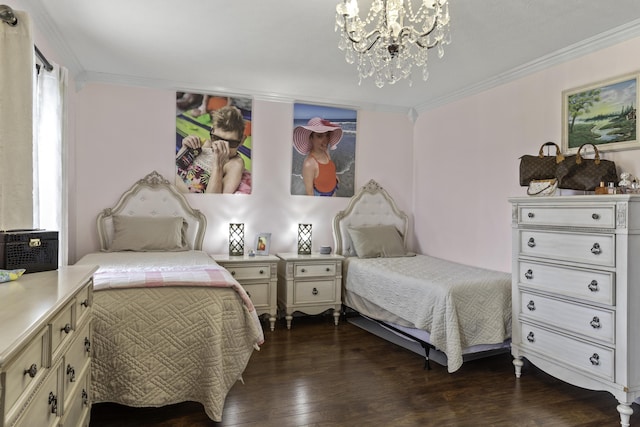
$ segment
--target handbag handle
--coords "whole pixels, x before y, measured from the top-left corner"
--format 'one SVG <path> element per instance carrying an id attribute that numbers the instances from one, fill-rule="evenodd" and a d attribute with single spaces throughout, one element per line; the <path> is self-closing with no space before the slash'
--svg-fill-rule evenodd
<path id="1" fill-rule="evenodd" d="M 561 152 L 560 148 L 556 143 L 552 142 L 547 142 L 541 145 L 539 152 L 539 158 L 543 158 L 544 157 L 543 148 L 549 146 L 554 146 L 556 150 L 556 162 L 557 164 L 561 163 L 564 159 L 564 157 L 562 153 Z"/>
<path id="2" fill-rule="evenodd" d="M 590 143 L 583 143 L 578 149 L 578 151 L 576 157 L 576 164 L 581 164 L 582 160 L 581 151 L 586 145 L 590 145 L 593 147 L 595 156 L 595 160 L 594 162 L 596 165 L 600 163 L 600 157 L 599 152 L 597 148 L 594 144 Z"/>

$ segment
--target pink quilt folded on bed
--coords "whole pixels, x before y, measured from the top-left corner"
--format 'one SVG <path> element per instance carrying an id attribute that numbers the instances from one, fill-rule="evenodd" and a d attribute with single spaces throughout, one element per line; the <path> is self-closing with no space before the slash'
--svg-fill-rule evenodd
<path id="1" fill-rule="evenodd" d="M 250 298 L 244 289 L 231 275 L 225 268 L 206 268 L 194 269 L 187 269 L 122 271 L 110 270 L 98 270 L 94 275 L 94 292 L 107 289 L 136 288 L 179 287 L 210 287 L 231 288 L 235 290 L 261 331 L 261 325 L 254 306 Z M 262 335 L 256 344 L 261 345 L 264 341 L 264 336 Z"/>

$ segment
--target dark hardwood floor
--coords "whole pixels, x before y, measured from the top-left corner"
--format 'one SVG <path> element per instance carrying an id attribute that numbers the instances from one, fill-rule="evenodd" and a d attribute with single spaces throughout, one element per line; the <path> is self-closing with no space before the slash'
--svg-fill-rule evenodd
<path id="1" fill-rule="evenodd" d="M 467 362 L 455 373 L 449 374 L 443 366 L 432 363 L 432 370 L 423 370 L 423 360 L 419 355 L 387 342 L 353 325 L 343 321 L 335 328 L 332 316 L 294 317 L 292 329 L 287 331 L 284 321 L 279 321 L 273 333 L 265 326 L 266 341 L 259 352 L 254 353 L 243 376 L 245 382 L 235 384 L 227 397 L 222 423 L 210 421 L 199 403 L 186 403 L 159 408 L 128 408 L 113 404 L 94 404 L 90 427 L 142 427 L 299 426 L 519 426 L 589 427 L 620 426 L 616 400 L 610 393 L 580 389 L 557 380 L 529 364 L 525 364 L 522 377 L 516 380 L 509 354 Z M 640 426 L 640 408 L 634 403 L 630 426 Z"/>

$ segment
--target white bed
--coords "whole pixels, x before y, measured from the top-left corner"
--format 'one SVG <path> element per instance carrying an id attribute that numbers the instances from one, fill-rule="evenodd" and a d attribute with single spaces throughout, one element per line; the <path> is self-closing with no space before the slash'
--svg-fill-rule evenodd
<path id="1" fill-rule="evenodd" d="M 155 407 L 187 401 L 200 402 L 211 420 L 221 421 L 226 395 L 235 382 L 239 380 L 253 352 L 263 342 L 264 336 L 255 309 L 245 291 L 233 277 L 201 250 L 207 221 L 202 213 L 191 208 L 184 197 L 165 179 L 156 172 L 152 172 L 125 192 L 113 208 L 107 208 L 98 215 L 97 224 L 101 251 L 85 255 L 77 263 L 100 266 L 94 277 L 92 340 L 92 380 L 93 402 L 112 402 L 135 407 Z"/>
<path id="2" fill-rule="evenodd" d="M 424 255 L 407 253 L 408 216 L 398 209 L 394 201 L 383 188 L 372 179 L 352 197 L 346 209 L 338 213 L 332 222 L 336 253 L 346 257 L 343 268 L 343 303 L 345 307 L 363 315 L 349 321 L 412 350 L 425 352 L 427 367 L 429 358 L 447 366 L 449 372 L 454 372 L 462 366 L 464 360 L 509 351 L 511 328 L 511 274 L 474 267 Z"/>

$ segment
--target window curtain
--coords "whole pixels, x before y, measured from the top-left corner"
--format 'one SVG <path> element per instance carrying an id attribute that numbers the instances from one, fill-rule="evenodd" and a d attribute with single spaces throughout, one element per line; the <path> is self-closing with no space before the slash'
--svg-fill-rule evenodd
<path id="1" fill-rule="evenodd" d="M 33 176 L 32 139 L 34 69 L 35 65 L 34 50 L 29 17 L 25 12 L 14 11 L 19 23 L 13 27 L 0 21 L 0 229 L 33 228 L 32 178 Z"/>
<path id="2" fill-rule="evenodd" d="M 41 229 L 58 231 L 60 244 L 59 251 L 59 265 L 67 265 L 68 225 L 66 219 L 68 217 L 66 189 L 66 160 L 65 127 L 66 107 L 65 96 L 67 88 L 68 70 L 52 62 L 53 69 L 47 72 L 41 66 L 37 76 L 34 103 L 33 182 L 33 200 L 34 226 Z"/>

